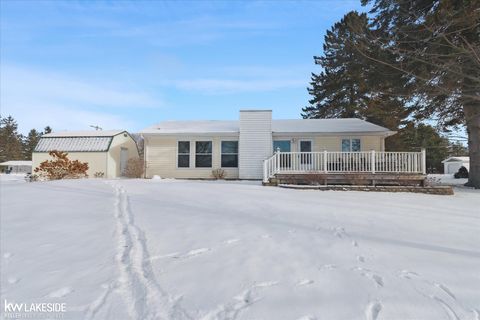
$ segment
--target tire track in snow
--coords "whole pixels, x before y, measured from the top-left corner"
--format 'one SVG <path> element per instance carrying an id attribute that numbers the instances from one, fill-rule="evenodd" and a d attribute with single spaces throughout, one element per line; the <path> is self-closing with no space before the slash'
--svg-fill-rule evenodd
<path id="1" fill-rule="evenodd" d="M 126 304 L 130 318 L 135 319 L 149 320 L 158 319 L 177 319 L 182 320 L 191 318 L 178 304 L 178 300 L 170 296 L 162 290 L 156 281 L 150 261 L 150 256 L 146 244 L 146 240 L 143 231 L 136 226 L 130 208 L 128 196 L 123 188 L 118 186 L 113 185 L 115 192 L 115 199 L 114 208 L 116 223 L 117 251 L 116 260 L 120 275 L 118 281 L 113 287 L 121 292 Z M 104 294 L 94 301 L 87 314 L 92 318 L 100 311 L 105 304 L 106 299 L 112 288 L 109 287 Z"/>

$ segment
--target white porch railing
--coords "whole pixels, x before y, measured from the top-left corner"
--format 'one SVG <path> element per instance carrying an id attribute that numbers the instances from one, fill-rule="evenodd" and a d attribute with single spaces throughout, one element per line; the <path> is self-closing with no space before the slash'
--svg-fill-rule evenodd
<path id="1" fill-rule="evenodd" d="M 263 177 L 265 183 L 276 174 L 281 173 L 407 173 L 426 174 L 426 163 L 425 150 L 418 152 L 378 152 L 373 150 L 366 152 L 331 152 L 327 151 L 321 152 L 277 152 L 270 158 L 264 160 Z"/>

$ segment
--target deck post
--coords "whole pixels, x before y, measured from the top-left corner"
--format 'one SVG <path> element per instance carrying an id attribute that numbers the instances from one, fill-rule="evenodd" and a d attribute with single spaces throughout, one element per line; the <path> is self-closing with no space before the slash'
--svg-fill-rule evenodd
<path id="1" fill-rule="evenodd" d="M 327 150 L 324 150 L 323 157 L 323 168 L 325 173 L 329 172 L 328 171 L 327 166 L 327 157 L 328 153 Z"/>
<path id="2" fill-rule="evenodd" d="M 424 148 L 421 149 L 422 159 L 422 172 L 425 176 L 426 172 L 426 149 Z"/>
<path id="3" fill-rule="evenodd" d="M 269 160 L 264 160 L 263 165 L 263 182 L 266 183 L 268 182 L 268 178 L 267 165 L 267 161 Z"/>
<path id="4" fill-rule="evenodd" d="M 375 164 L 375 150 L 371 150 L 371 170 L 374 175 L 375 173 L 375 169 L 376 171 Z"/>

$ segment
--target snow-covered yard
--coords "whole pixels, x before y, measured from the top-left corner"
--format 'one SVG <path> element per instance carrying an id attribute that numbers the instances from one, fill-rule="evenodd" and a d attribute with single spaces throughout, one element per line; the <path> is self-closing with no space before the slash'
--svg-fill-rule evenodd
<path id="1" fill-rule="evenodd" d="M 255 183 L 147 180 L 90 180 L 25 183 L 1 180 L 1 299 L 20 303 L 43 302 L 67 302 L 67 312 L 63 319 L 396 319 L 480 319 L 480 192 L 467 189 L 457 189 L 455 196 L 438 196 L 421 194 L 344 192 L 284 189 L 261 186 Z"/>

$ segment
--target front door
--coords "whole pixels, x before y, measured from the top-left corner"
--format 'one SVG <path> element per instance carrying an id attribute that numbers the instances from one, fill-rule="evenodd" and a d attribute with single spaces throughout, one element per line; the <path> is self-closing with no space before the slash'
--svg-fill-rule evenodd
<path id="1" fill-rule="evenodd" d="M 127 167 L 128 153 L 128 149 L 122 147 L 120 151 L 120 175 L 123 176 L 125 175 L 126 167 Z"/>
<path id="2" fill-rule="evenodd" d="M 312 155 L 311 156 L 312 148 L 312 141 L 310 140 L 300 140 L 299 142 L 300 158 L 300 163 L 303 165 L 310 164 L 312 163 L 311 159 Z"/>

